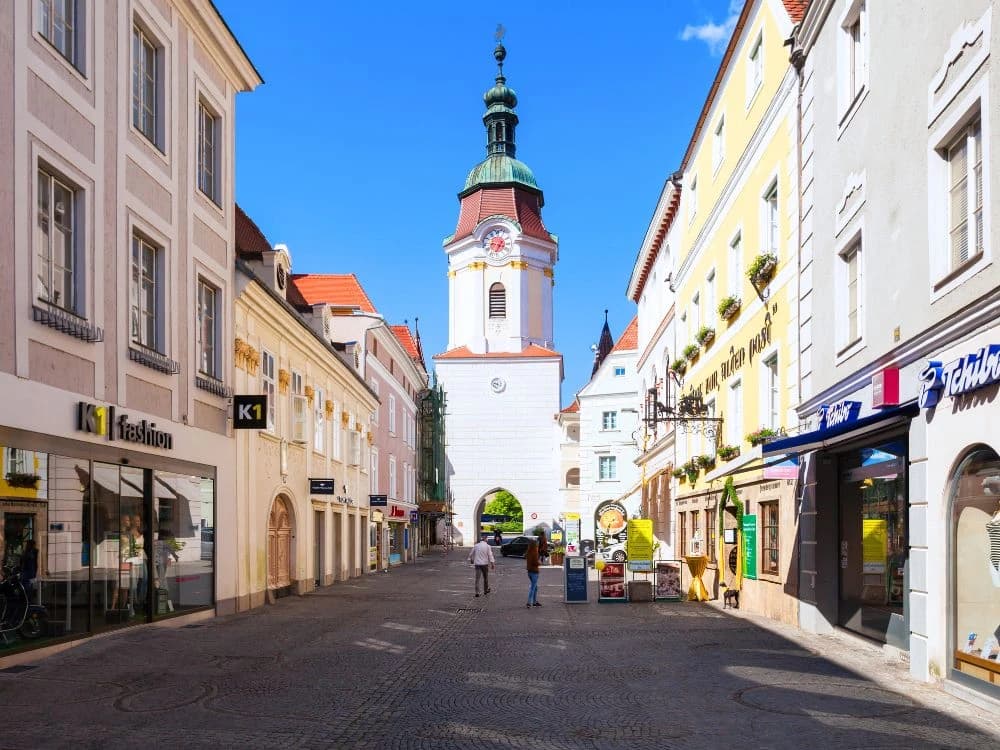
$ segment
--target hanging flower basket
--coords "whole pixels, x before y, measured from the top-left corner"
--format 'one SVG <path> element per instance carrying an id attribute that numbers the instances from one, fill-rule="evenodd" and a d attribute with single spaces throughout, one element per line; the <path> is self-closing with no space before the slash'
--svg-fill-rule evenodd
<path id="1" fill-rule="evenodd" d="M 718 309 L 718 313 L 723 320 L 729 321 L 737 315 L 741 308 L 741 301 L 739 297 L 734 294 L 723 299 L 720 303 Z"/>
<path id="2" fill-rule="evenodd" d="M 684 469 L 680 467 L 678 467 L 671 472 L 673 477 L 682 481 L 683 481 L 686 475 Z"/>
<path id="3" fill-rule="evenodd" d="M 696 341 L 703 346 L 707 346 L 714 340 L 715 334 L 714 328 L 704 326 L 699 329 L 696 335 Z"/>
<path id="4" fill-rule="evenodd" d="M 777 436 L 778 434 L 775 430 L 765 427 L 751 433 L 746 436 L 747 441 L 751 443 L 752 446 L 760 445 Z"/>
<path id="5" fill-rule="evenodd" d="M 694 460 L 697 466 L 703 469 L 708 470 L 715 466 L 716 460 L 714 456 L 705 454 L 697 456 Z"/>
<path id="6" fill-rule="evenodd" d="M 761 286 L 770 281 L 774 274 L 777 264 L 777 257 L 772 254 L 763 254 L 756 257 L 748 269 L 747 274 L 750 280 L 757 286 Z"/>
<path id="7" fill-rule="evenodd" d="M 717 451 L 717 455 L 722 459 L 726 461 L 732 460 L 740 455 L 740 447 L 727 445 L 720 447 Z"/>
<path id="8" fill-rule="evenodd" d="M 700 472 L 700 469 L 697 463 L 693 459 L 683 464 L 681 468 L 688 482 L 694 484 Z"/>
<path id="9" fill-rule="evenodd" d="M 671 370 L 681 376 L 684 375 L 687 369 L 687 364 L 686 360 L 682 359 L 676 359 L 670 366 L 670 370 Z"/>
<path id="10" fill-rule="evenodd" d="M 696 360 L 700 352 L 700 349 L 698 345 L 694 344 L 689 344 L 684 348 L 682 354 L 689 360 L 691 361 Z"/>

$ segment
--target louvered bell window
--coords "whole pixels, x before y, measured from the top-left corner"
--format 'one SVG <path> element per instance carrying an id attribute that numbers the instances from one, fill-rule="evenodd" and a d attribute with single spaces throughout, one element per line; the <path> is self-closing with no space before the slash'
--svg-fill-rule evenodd
<path id="1" fill-rule="evenodd" d="M 499 283 L 495 283 L 490 287 L 489 294 L 489 317 L 492 319 L 501 319 L 506 317 L 506 295 L 504 286 Z"/>

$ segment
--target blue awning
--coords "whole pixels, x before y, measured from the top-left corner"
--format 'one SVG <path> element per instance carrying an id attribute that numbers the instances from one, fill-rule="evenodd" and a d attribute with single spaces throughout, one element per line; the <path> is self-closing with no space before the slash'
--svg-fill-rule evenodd
<path id="1" fill-rule="evenodd" d="M 846 441 L 858 436 L 911 419 L 919 414 L 919 407 L 915 401 L 907 404 L 882 410 L 854 421 L 770 442 L 763 446 L 762 456 L 770 456 L 780 454 L 801 454 L 827 446 L 833 443 Z"/>

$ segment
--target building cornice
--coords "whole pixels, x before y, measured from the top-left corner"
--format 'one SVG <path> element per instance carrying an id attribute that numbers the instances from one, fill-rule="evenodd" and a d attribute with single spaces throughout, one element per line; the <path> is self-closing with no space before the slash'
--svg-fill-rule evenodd
<path id="1" fill-rule="evenodd" d="M 636 258 L 626 292 L 627 296 L 635 302 L 639 302 L 649 271 L 656 259 L 665 240 L 677 211 L 681 187 L 671 176 L 664 184 L 651 221 L 647 228 L 644 239 Z"/>
<path id="2" fill-rule="evenodd" d="M 219 11 L 211 0 L 175 0 L 175 6 L 187 25 L 240 91 L 251 91 L 263 83 L 263 79 Z"/>
<path id="3" fill-rule="evenodd" d="M 797 31 L 794 36 L 793 57 L 804 58 L 808 56 L 816 42 L 826 20 L 837 0 L 811 0 Z"/>

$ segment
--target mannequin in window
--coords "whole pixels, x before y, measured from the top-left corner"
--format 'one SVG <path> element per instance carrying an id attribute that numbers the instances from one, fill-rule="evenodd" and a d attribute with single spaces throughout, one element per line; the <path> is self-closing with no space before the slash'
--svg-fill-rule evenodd
<path id="1" fill-rule="evenodd" d="M 986 524 L 986 529 L 989 547 L 989 564 L 991 577 L 995 588 L 1000 588 L 1000 505 L 999 503 L 997 509 L 992 517 Z"/>

